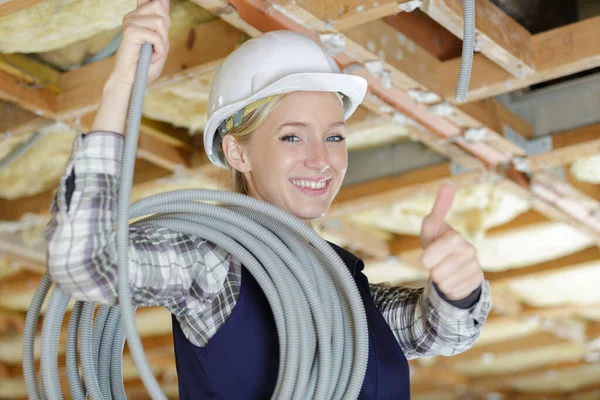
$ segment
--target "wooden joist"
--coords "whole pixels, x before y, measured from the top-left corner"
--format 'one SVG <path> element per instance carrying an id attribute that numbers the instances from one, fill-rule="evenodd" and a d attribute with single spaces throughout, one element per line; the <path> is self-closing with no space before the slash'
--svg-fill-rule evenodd
<path id="1" fill-rule="evenodd" d="M 519 77 L 534 73 L 536 69 L 531 49 L 531 34 L 521 25 L 488 0 L 475 0 L 475 36 L 479 51 L 489 59 L 514 76 Z M 422 10 L 432 18 L 458 37 L 463 38 L 464 17 L 463 0 L 429 0 L 424 3 Z"/>
<path id="2" fill-rule="evenodd" d="M 362 25 L 375 20 L 404 11 L 410 11 L 416 7 L 418 2 L 410 0 L 381 0 L 376 2 L 363 0 L 299 0 L 297 3 L 319 19 L 328 22 L 334 29 L 343 30 Z M 287 0 L 277 0 L 273 3 L 280 5 L 287 3 Z"/>
<path id="3" fill-rule="evenodd" d="M 162 85 L 197 74 L 216 69 L 221 59 L 225 57 L 235 49 L 245 38 L 244 33 L 221 20 L 217 19 L 199 25 L 191 29 L 185 34 L 171 41 L 169 54 L 162 72 L 161 77 L 151 84 L 148 89 Z M 83 115 L 93 111 L 97 108 L 102 95 L 104 85 L 111 73 L 115 62 L 115 55 L 95 63 L 89 64 L 75 70 L 64 73 L 60 78 L 60 84 L 64 91 L 57 96 L 57 112 L 60 117 L 68 119 Z"/>
<path id="4" fill-rule="evenodd" d="M 591 125 L 550 135 L 548 136 L 552 142 L 552 151 L 532 155 L 528 157 L 529 163 L 529 169 L 533 172 L 542 170 L 550 167 L 571 165 L 577 158 L 582 158 L 600 153 L 600 123 Z"/>
<path id="5" fill-rule="evenodd" d="M 29 111 L 25 110 L 16 103 L 4 101 L 0 100 L 0 135 L 14 136 L 32 133 L 45 124 L 49 124 L 53 122 L 52 120 L 38 116 Z"/>
<path id="6" fill-rule="evenodd" d="M 7 72 L 0 70 L 0 100 L 19 104 L 19 106 L 31 112 L 40 117 L 53 118 L 56 114 L 56 93 L 45 87 L 37 87 L 33 84 L 30 84 L 15 76 Z"/>
<path id="7" fill-rule="evenodd" d="M 536 72 L 523 77 L 516 77 L 497 65 L 482 54 L 474 54 L 473 65 L 467 102 L 483 99 L 510 92 L 541 82 L 573 74 L 600 66 L 600 41 L 596 40 L 598 27 L 600 22 L 599 16 L 533 35 L 532 40 L 533 61 L 536 67 Z M 440 66 L 440 74 L 446 77 L 443 96 L 448 102 L 456 103 L 454 98 L 460 67 L 460 57 L 443 62 Z"/>
<path id="8" fill-rule="evenodd" d="M 444 163 L 391 177 L 378 179 L 370 182 L 349 186 L 342 189 L 333 203 L 327 217 L 335 217 L 386 206 L 394 202 L 400 201 L 404 198 L 411 197 L 418 193 L 430 193 L 435 194 L 441 185 L 445 182 L 451 181 L 456 187 L 477 184 L 481 178 L 480 174 L 475 172 L 452 176 L 450 163 Z"/>
<path id="9" fill-rule="evenodd" d="M 0 3 L 0 18 L 4 17 L 22 10 L 35 5 L 42 2 L 44 0 L 5 0 Z"/>
<path id="10" fill-rule="evenodd" d="M 594 246 L 556 259 L 525 267 L 496 272 L 486 272 L 486 279 L 495 284 L 504 283 L 513 279 L 525 277 L 537 276 L 541 274 L 553 273 L 578 267 L 594 262 L 600 261 L 600 249 L 596 246 Z"/>

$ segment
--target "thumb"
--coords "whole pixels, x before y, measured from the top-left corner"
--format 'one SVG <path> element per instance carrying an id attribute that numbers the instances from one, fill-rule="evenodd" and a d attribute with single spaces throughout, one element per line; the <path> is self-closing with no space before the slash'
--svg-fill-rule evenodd
<path id="1" fill-rule="evenodd" d="M 451 184 L 445 183 L 440 189 L 431 212 L 424 218 L 421 231 L 421 243 L 424 248 L 428 247 L 436 238 L 443 234 L 446 227 L 445 219 L 452 205 L 455 193 L 455 189 Z"/>

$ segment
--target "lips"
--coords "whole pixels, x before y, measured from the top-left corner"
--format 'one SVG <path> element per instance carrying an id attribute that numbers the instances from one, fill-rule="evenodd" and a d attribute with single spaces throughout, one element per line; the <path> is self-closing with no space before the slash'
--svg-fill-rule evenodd
<path id="1" fill-rule="evenodd" d="M 301 192 L 306 195 L 315 197 L 316 196 L 320 196 L 324 194 L 328 191 L 329 185 L 331 181 L 331 177 L 327 179 L 316 180 L 300 179 L 291 179 L 290 182 L 294 187 Z"/>
<path id="2" fill-rule="evenodd" d="M 322 189 L 326 187 L 330 179 L 326 179 L 318 181 L 309 180 L 297 179 L 292 179 L 291 182 L 294 185 L 298 187 L 304 188 L 315 189 L 315 190 Z"/>

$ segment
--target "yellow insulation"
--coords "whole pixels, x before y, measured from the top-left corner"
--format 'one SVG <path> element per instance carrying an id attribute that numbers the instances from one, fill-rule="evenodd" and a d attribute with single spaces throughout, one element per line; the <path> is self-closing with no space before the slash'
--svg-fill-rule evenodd
<path id="1" fill-rule="evenodd" d="M 59 177 L 64 173 L 65 166 L 71 152 L 74 139 L 78 132 L 62 124 L 56 124 L 42 130 L 43 137 L 30 149 L 12 164 L 0 171 L 0 198 L 9 199 L 15 199 L 21 197 L 34 195 L 57 185 Z M 17 136 L 0 142 L 0 160 L 7 156 L 14 148 L 27 139 L 28 135 Z"/>

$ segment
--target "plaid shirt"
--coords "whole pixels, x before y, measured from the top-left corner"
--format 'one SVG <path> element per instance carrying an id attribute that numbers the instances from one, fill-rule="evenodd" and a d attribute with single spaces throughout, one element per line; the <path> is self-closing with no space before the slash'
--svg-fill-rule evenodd
<path id="1" fill-rule="evenodd" d="M 104 304 L 115 304 L 117 299 L 117 262 L 115 220 L 121 154 L 124 140 L 121 134 L 106 132 L 94 132 L 75 138 L 72 153 L 51 206 L 51 219 L 46 228 L 48 244 L 48 269 L 53 279 L 60 288 L 81 300 L 90 300 Z M 241 284 L 241 263 L 224 250 L 201 238 L 154 226 L 149 223 L 137 223 L 130 226 L 130 243 L 129 250 L 131 287 L 134 304 L 138 306 L 164 306 L 177 317 L 187 338 L 195 345 L 202 346 L 212 337 L 234 309 Z M 390 327 L 408 359 L 438 355 L 452 355 L 469 349 L 480 334 L 490 308 L 490 296 L 489 283 L 485 281 L 469 308 L 460 308 L 443 299 L 430 281 L 425 288 L 392 287 L 382 284 L 370 284 L 373 300 Z"/>

